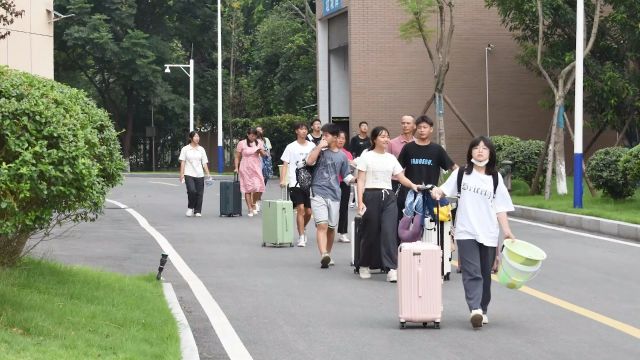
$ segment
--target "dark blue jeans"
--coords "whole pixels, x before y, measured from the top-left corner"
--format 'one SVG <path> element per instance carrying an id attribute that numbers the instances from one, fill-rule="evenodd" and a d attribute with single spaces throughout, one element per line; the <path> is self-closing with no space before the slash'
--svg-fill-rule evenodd
<path id="1" fill-rule="evenodd" d="M 201 213 L 202 207 L 204 188 L 204 177 L 193 177 L 185 175 L 185 183 L 187 191 L 188 197 L 188 208 L 194 210 L 194 213 Z"/>

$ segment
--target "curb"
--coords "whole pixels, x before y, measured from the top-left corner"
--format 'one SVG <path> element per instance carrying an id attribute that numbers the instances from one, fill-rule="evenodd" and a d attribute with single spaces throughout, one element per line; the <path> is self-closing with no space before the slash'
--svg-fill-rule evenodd
<path id="1" fill-rule="evenodd" d="M 158 172 L 156 173 L 123 173 L 124 177 L 141 178 L 154 178 L 175 179 L 179 179 L 179 173 L 168 173 Z M 212 172 L 211 176 L 212 178 L 220 180 L 232 179 L 234 175 L 227 175 L 213 174 Z"/>
<path id="2" fill-rule="evenodd" d="M 640 242 L 640 225 L 632 224 L 624 222 L 604 219 L 588 216 L 572 214 L 523 206 L 515 205 L 515 211 L 512 216 L 561 226 L 590 232 L 594 232 L 622 239 Z"/>
<path id="3" fill-rule="evenodd" d="M 185 315 L 180 305 L 175 292 L 171 284 L 162 282 L 164 294 L 170 309 L 173 315 L 176 320 L 180 336 L 180 346 L 183 360 L 200 360 L 199 354 L 195 340 Z"/>

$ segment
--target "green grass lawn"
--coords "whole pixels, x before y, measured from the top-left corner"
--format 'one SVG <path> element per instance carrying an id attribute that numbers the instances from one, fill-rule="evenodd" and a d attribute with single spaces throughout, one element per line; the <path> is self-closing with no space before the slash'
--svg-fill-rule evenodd
<path id="1" fill-rule="evenodd" d="M 134 277 L 96 271 L 84 268 L 72 267 L 26 258 L 19 266 L 9 269 L 0 269 L 0 359 L 84 359 L 181 359 L 180 342 L 176 323 L 165 301 L 161 286 L 153 274 Z"/>
<path id="2" fill-rule="evenodd" d="M 552 184 L 552 195 L 550 200 L 545 200 L 543 195 L 528 195 L 529 188 L 527 184 L 522 181 L 517 180 L 513 182 L 512 189 L 512 197 L 514 204 L 532 207 L 604 218 L 638 224 L 640 224 L 640 191 L 637 190 L 633 197 L 625 200 L 614 201 L 613 199 L 603 196 L 599 191 L 597 197 L 592 197 L 586 184 L 584 185 L 583 204 L 583 209 L 573 209 L 573 177 L 567 177 L 568 187 L 568 195 L 559 196 L 555 191 L 555 178 Z"/>

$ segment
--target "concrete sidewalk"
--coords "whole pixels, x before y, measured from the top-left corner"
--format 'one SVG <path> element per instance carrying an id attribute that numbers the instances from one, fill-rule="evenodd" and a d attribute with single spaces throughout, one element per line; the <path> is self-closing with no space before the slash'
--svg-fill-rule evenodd
<path id="1" fill-rule="evenodd" d="M 567 213 L 516 205 L 516 212 L 509 214 L 515 217 L 529 220 L 547 223 L 583 231 L 611 236 L 615 238 L 640 242 L 640 225 L 588 216 Z"/>

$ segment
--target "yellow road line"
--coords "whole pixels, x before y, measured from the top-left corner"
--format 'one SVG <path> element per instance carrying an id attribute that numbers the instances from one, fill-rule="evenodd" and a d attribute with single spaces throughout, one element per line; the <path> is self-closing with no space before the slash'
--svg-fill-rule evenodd
<path id="1" fill-rule="evenodd" d="M 517 290 L 532 296 L 580 315 L 608 326 L 636 338 L 640 339 L 640 329 L 587 309 L 550 295 L 526 286 L 524 286 Z M 450 262 L 457 267 L 458 265 L 457 261 L 453 260 Z M 497 281 L 497 275 L 492 275 L 492 280 Z"/>

